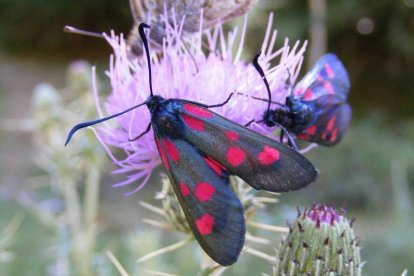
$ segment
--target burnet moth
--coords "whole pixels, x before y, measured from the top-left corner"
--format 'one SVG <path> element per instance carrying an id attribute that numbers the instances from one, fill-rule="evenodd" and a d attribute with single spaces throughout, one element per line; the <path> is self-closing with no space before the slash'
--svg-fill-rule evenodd
<path id="1" fill-rule="evenodd" d="M 334 146 L 341 140 L 350 123 L 352 111 L 350 106 L 347 102 L 350 86 L 349 78 L 346 69 L 336 55 L 329 53 L 321 57 L 305 76 L 291 91 L 286 99 L 286 103 L 274 109 L 271 109 L 271 95 L 269 87 L 263 71 L 258 63 L 256 58 L 253 63 L 265 82 L 268 92 L 268 108 L 264 113 L 261 122 L 270 127 L 279 126 L 282 130 L 282 136 L 286 133 L 289 139 L 289 143 L 295 145 L 289 133 L 293 133 L 298 139 L 316 143 L 323 146 Z"/>
<path id="2" fill-rule="evenodd" d="M 283 192 L 300 189 L 314 181 L 317 176 L 317 172 L 313 165 L 299 153 L 269 138 L 254 132 L 227 119 L 208 109 L 224 105 L 230 100 L 231 96 L 222 104 L 210 105 L 179 99 L 165 99 L 152 93 L 151 69 L 148 44 L 144 29 L 150 27 L 143 22 L 138 28 L 145 49 L 149 73 L 150 95 L 145 102 L 134 106 L 122 112 L 100 119 L 79 124 L 71 130 L 66 141 L 66 146 L 75 132 L 79 129 L 99 123 L 121 115 L 143 105 L 147 106 L 151 115 L 151 121 L 146 130 L 134 139 L 138 139 L 153 128 L 155 140 L 162 161 L 194 236 L 208 255 L 219 264 L 226 266 L 233 264 L 237 259 L 243 247 L 245 234 L 245 220 L 242 204 L 229 187 L 229 175 L 237 175 L 256 189 L 274 192 Z"/>

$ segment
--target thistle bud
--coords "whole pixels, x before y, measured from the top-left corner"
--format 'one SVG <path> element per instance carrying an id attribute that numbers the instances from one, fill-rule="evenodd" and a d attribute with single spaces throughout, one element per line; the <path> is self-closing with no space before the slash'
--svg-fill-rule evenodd
<path id="1" fill-rule="evenodd" d="M 363 264 L 360 257 L 360 246 L 352 228 L 353 220 L 349 221 L 344 217 L 344 211 L 339 212 L 335 211 L 333 207 L 322 205 L 313 205 L 308 211 L 307 209 L 302 213 L 298 209 L 298 216 L 296 220 L 290 227 L 290 232 L 281 243 L 277 252 L 276 261 L 274 268 L 273 275 L 362 275 L 361 271 Z"/>

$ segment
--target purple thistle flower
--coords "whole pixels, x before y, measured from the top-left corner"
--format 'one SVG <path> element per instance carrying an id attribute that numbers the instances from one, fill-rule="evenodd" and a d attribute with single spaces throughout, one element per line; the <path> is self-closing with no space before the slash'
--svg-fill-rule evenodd
<path id="1" fill-rule="evenodd" d="M 182 32 L 182 23 L 167 27 L 161 58 L 153 51 L 151 59 L 152 65 L 154 94 L 167 98 L 178 98 L 208 104 L 222 103 L 232 92 L 236 92 L 228 104 L 211 110 L 233 121 L 242 125 L 254 119 L 259 119 L 267 107 L 267 102 L 251 98 L 250 96 L 267 99 L 267 94 L 263 81 L 251 63 L 241 59 L 247 24 L 246 16 L 240 37 L 237 41 L 237 28 L 227 34 L 227 39 L 221 24 L 206 32 L 200 32 L 192 37 L 183 37 Z M 144 131 L 150 120 L 150 112 L 143 106 L 117 118 L 118 127 L 114 127 L 107 123 L 100 127 L 98 137 L 114 162 L 119 168 L 113 173 L 125 173 L 130 174 L 126 180 L 113 186 L 122 186 L 135 182 L 140 183 L 129 195 L 139 190 L 147 183 L 153 169 L 160 165 L 161 161 L 151 132 L 133 142 L 128 141 Z M 149 95 L 149 88 L 147 66 L 145 60 L 131 60 L 126 43 L 122 36 L 111 35 L 106 38 L 114 51 L 107 74 L 111 81 L 112 91 L 105 104 L 107 113 L 113 114 L 145 101 Z M 272 101 L 283 103 L 288 93 L 287 82 L 294 83 L 302 64 L 306 43 L 297 42 L 290 48 L 287 38 L 280 49 L 275 50 L 277 32 L 271 29 L 273 16 L 271 14 L 261 49 L 262 54 L 259 60 L 268 79 L 272 93 Z M 108 145 L 124 149 L 126 156 L 123 160 L 118 160 L 111 154 Z M 261 124 L 253 123 L 248 127 L 263 134 L 271 134 L 272 130 Z M 202 42 L 207 41 L 207 49 L 202 49 Z M 93 90 L 98 99 L 96 83 Z M 103 116 L 98 104 L 98 113 Z M 277 61 L 278 65 L 271 65 Z"/>
<path id="2" fill-rule="evenodd" d="M 336 222 L 340 222 L 339 221 L 341 217 L 342 219 L 343 215 L 336 212 L 333 206 L 330 206 L 316 204 L 312 206 L 310 210 L 305 210 L 303 216 L 304 218 L 308 217 L 307 218 L 314 222 L 317 226 L 317 228 L 320 228 L 320 224 L 322 223 L 326 223 L 332 225 Z"/>

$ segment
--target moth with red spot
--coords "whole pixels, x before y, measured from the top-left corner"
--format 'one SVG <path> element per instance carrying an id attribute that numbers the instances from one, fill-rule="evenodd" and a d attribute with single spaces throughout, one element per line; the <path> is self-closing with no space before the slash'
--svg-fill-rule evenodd
<path id="1" fill-rule="evenodd" d="M 270 109 L 271 101 L 271 96 L 265 76 L 255 57 L 255 66 L 265 81 L 268 90 L 269 98 L 269 105 L 263 116 L 262 122 L 270 127 L 278 126 L 282 128 L 282 137 L 285 132 L 289 137 L 289 144 L 293 141 L 288 132 L 295 134 L 298 139 L 316 143 L 325 146 L 334 146 L 339 142 L 347 129 L 350 123 L 352 111 L 350 106 L 347 102 L 350 88 L 349 78 L 346 70 L 341 61 L 333 53 L 328 53 L 321 57 L 300 82 L 295 86 L 290 94 L 286 99 L 286 103 L 275 109 Z"/>
<path id="2" fill-rule="evenodd" d="M 229 187 L 229 175 L 237 175 L 256 189 L 277 192 L 282 192 L 300 189 L 314 181 L 317 176 L 317 171 L 307 159 L 297 152 L 269 138 L 256 133 L 225 118 L 207 109 L 222 106 L 230 100 L 231 96 L 222 104 L 208 106 L 200 103 L 178 99 L 165 99 L 152 93 L 151 70 L 148 45 L 144 30 L 148 25 L 142 23 L 139 28 L 147 59 L 149 74 L 150 95 L 147 100 L 124 111 L 104 118 L 76 125 L 69 133 L 66 145 L 77 130 L 114 118 L 143 105 L 147 106 L 151 115 L 151 121 L 146 130 L 134 139 L 138 139 L 153 128 L 155 140 L 160 156 L 191 229 L 198 242 L 210 257 L 220 264 L 226 266 L 233 264 L 237 259 L 243 247 L 245 234 L 245 222 L 242 204 Z"/>

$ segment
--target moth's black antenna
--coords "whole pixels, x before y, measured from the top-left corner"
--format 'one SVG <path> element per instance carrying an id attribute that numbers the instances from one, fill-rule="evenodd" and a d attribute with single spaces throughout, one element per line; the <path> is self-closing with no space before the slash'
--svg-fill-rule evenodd
<path id="1" fill-rule="evenodd" d="M 258 61 L 259 57 L 261 54 L 261 52 L 260 52 L 254 57 L 253 62 L 253 64 L 255 68 L 261 76 L 266 86 L 268 94 L 268 106 L 267 110 L 268 112 L 270 111 L 270 107 L 272 102 L 271 98 L 271 94 L 269 85 L 263 70 L 259 64 Z"/>
<path id="2" fill-rule="evenodd" d="M 152 83 L 152 76 L 151 67 L 149 50 L 147 38 L 145 34 L 144 28 L 150 28 L 150 26 L 144 23 L 141 23 L 138 28 L 140 37 L 141 37 L 143 44 L 145 49 L 148 67 L 149 74 L 149 78 L 150 92 L 151 96 L 153 96 Z"/>
<path id="3" fill-rule="evenodd" d="M 65 146 L 69 143 L 72 137 L 75 133 L 77 131 L 80 129 L 97 124 L 108 120 L 121 115 L 128 112 L 145 104 L 147 103 L 145 102 L 143 102 L 127 109 L 121 112 L 99 119 L 78 124 L 73 127 L 69 133 L 65 143 Z"/>
<path id="4" fill-rule="evenodd" d="M 87 127 L 109 120 L 113 118 L 124 114 L 147 103 L 147 100 L 145 102 L 138 104 L 123 111 L 103 118 L 99 119 L 78 124 L 73 127 L 69 133 L 65 143 L 65 147 L 69 143 L 73 135 L 80 129 Z M 145 35 L 144 28 L 150 28 L 150 26 L 144 23 L 139 24 L 139 33 L 143 42 L 145 49 L 147 57 L 148 66 L 149 72 L 149 76 L 150 90 L 151 96 L 153 96 L 152 85 L 152 78 L 150 60 L 149 55 L 149 51 L 147 39 Z M 79 30 L 71 27 L 70 26 L 69 30 L 76 33 L 90 35 L 100 37 L 104 37 L 98 34 Z M 148 128 L 143 134 L 147 133 L 150 129 Z M 65 30 L 69 29 L 65 27 Z"/>

